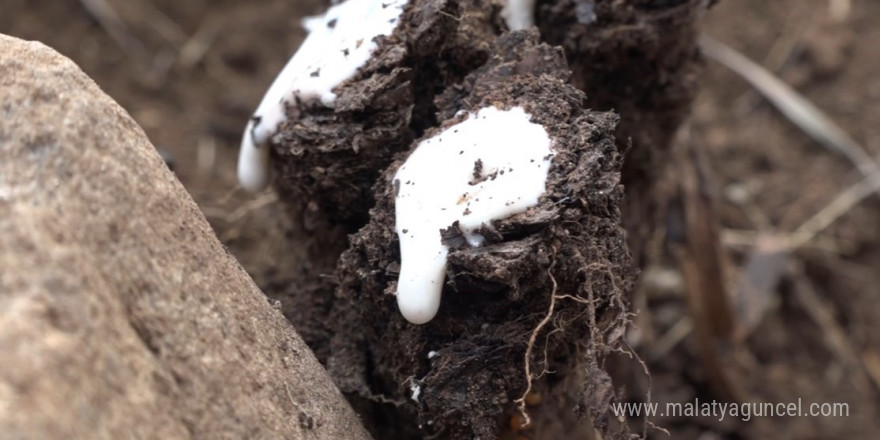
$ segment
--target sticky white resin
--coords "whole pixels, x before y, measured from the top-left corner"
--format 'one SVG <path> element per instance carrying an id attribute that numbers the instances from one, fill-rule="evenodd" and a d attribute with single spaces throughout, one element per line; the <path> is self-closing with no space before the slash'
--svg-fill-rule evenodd
<path id="1" fill-rule="evenodd" d="M 458 221 L 468 243 L 472 246 L 481 246 L 484 238 L 476 232 L 483 225 L 522 212 L 538 203 L 538 198 L 546 191 L 546 181 L 552 155 L 550 137 L 541 125 L 530 122 L 530 117 L 520 106 L 504 111 L 488 106 L 463 121 L 420 143 L 394 176 L 398 190 L 395 202 L 396 228 L 400 243 L 401 257 L 401 270 L 398 282 L 397 301 L 402 315 L 411 323 L 422 324 L 431 320 L 438 311 L 445 274 L 448 249 L 441 241 L 441 231 Z"/>
<path id="2" fill-rule="evenodd" d="M 513 31 L 525 29 L 534 25 L 534 12 L 535 0 L 505 0 L 501 14 L 510 30 Z"/>
<path id="3" fill-rule="evenodd" d="M 332 89 L 354 75 L 369 59 L 377 47 L 374 38 L 381 35 L 390 35 L 396 27 L 404 8 L 409 0 L 348 0 L 330 8 L 323 16 L 307 18 L 302 23 L 309 35 L 269 88 L 245 130 L 241 145 L 238 166 L 239 181 L 244 188 L 255 191 L 264 188 L 269 180 L 268 143 L 286 117 L 286 106 L 311 101 L 317 101 L 331 108 L 337 96 Z"/>
<path id="4" fill-rule="evenodd" d="M 417 403 L 419 402 L 419 398 L 421 391 L 421 387 L 417 384 L 413 383 L 411 386 L 411 399 Z"/>

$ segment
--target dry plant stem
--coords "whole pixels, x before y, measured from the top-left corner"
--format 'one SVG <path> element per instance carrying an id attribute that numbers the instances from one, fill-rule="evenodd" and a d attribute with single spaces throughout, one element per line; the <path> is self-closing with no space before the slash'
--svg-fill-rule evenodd
<path id="1" fill-rule="evenodd" d="M 816 324 L 821 328 L 828 347 L 841 362 L 845 364 L 852 373 L 850 377 L 854 387 L 859 390 L 867 390 L 873 382 L 869 380 L 871 371 L 869 366 L 864 363 L 853 346 L 846 333 L 835 317 L 836 313 L 832 304 L 822 299 L 814 290 L 803 273 L 801 271 L 794 278 L 796 287 L 795 292 L 797 297 Z M 880 391 L 880 386 L 875 390 Z"/>
<path id="2" fill-rule="evenodd" d="M 880 170 L 843 191 L 828 205 L 794 231 L 790 236 L 788 245 L 792 250 L 800 247 L 811 240 L 819 233 L 849 211 L 872 193 L 880 192 Z"/>
<path id="3" fill-rule="evenodd" d="M 700 47 L 706 56 L 722 64 L 739 75 L 759 91 L 791 121 L 811 137 L 829 149 L 845 156 L 867 177 L 880 170 L 875 160 L 854 140 L 819 109 L 778 78 L 740 53 L 713 38 L 703 35 L 699 40 Z"/>
<path id="4" fill-rule="evenodd" d="M 652 345 L 649 353 L 650 361 L 656 361 L 661 359 L 668 355 L 670 351 L 688 336 L 693 330 L 693 322 L 688 316 L 684 316 L 677 322 Z"/>
<path id="5" fill-rule="evenodd" d="M 766 301 L 766 295 L 776 284 L 785 266 L 784 262 L 789 252 L 803 246 L 873 192 L 880 194 L 880 168 L 872 157 L 854 140 L 820 110 L 782 81 L 763 68 L 731 48 L 707 36 L 701 36 L 699 43 L 705 55 L 719 62 L 740 75 L 776 106 L 786 117 L 810 136 L 829 149 L 847 157 L 867 178 L 843 191 L 828 205 L 790 234 L 763 251 L 755 252 L 750 259 L 745 272 L 739 284 L 736 298 Z M 752 304 L 750 318 L 741 320 L 736 340 L 743 340 L 758 324 L 766 305 Z M 836 19 L 841 20 L 848 14 L 849 2 L 832 0 L 829 7 Z M 831 345 L 839 347 L 842 333 L 835 336 L 826 316 L 813 313 L 814 318 L 825 330 L 830 329 Z M 760 258 L 770 258 L 778 263 L 769 265 L 765 263 L 755 264 Z M 805 297 L 808 304 L 812 304 L 811 311 L 819 310 L 817 303 Z"/>
<path id="6" fill-rule="evenodd" d="M 196 32 L 182 44 L 179 51 L 178 60 L 179 65 L 186 69 L 191 69 L 204 59 L 205 56 L 222 30 L 225 20 L 215 14 L 203 20 Z"/>
<path id="7" fill-rule="evenodd" d="M 787 236 L 785 241 L 781 246 L 790 251 L 806 246 L 812 241 L 824 230 L 873 193 L 880 191 L 880 171 L 849 187 L 840 193 L 825 207 Z M 754 246 L 760 237 L 759 233 L 748 231 L 725 231 L 724 241 L 729 244 Z M 840 243 L 829 241 L 815 247 L 832 251 L 839 251 L 841 247 Z"/>
<path id="8" fill-rule="evenodd" d="M 829 0 L 828 13 L 832 20 L 839 22 L 842 22 L 848 19 L 850 15 L 852 6 L 851 0 Z"/>
<path id="9" fill-rule="evenodd" d="M 776 287 L 784 272 L 791 252 L 808 244 L 822 231 L 848 212 L 863 200 L 880 189 L 880 172 L 848 188 L 842 192 L 829 204 L 791 233 L 786 235 L 772 233 L 756 234 L 750 241 L 755 248 L 747 260 L 743 274 L 738 283 L 735 295 L 738 326 L 736 333 L 736 341 L 744 341 L 760 323 L 769 305 L 769 296 Z M 835 250 L 840 245 L 835 245 L 831 250 Z"/>
<path id="10" fill-rule="evenodd" d="M 862 364 L 866 369 L 872 380 L 876 388 L 880 391 L 880 353 L 873 349 L 868 349 L 861 353 Z"/>
<path id="11" fill-rule="evenodd" d="M 687 151 L 683 161 L 684 169 L 681 175 L 680 188 L 684 209 L 684 222 L 687 229 L 684 237 L 689 256 L 693 258 L 690 263 L 699 271 L 696 277 L 700 279 L 701 289 L 689 292 L 701 296 L 698 302 L 706 305 L 704 312 L 713 317 L 705 323 L 710 334 L 715 338 L 727 339 L 731 334 L 734 326 L 724 287 L 725 276 L 722 253 L 719 244 L 718 222 L 710 191 L 708 168 L 699 151 L 688 142 L 681 143 Z M 695 322 L 695 328 L 703 327 Z"/>
<path id="12" fill-rule="evenodd" d="M 809 19 L 805 20 L 802 19 L 795 22 L 795 16 L 791 15 L 786 20 L 782 32 L 767 52 L 762 64 L 769 67 L 773 72 L 783 68 L 791 57 L 793 53 L 798 46 L 804 33 L 809 25 Z"/>
<path id="13" fill-rule="evenodd" d="M 771 46 L 763 60 L 762 65 L 772 72 L 778 72 L 782 71 L 800 43 L 804 33 L 813 20 L 801 20 L 794 24 L 794 14 L 787 17 L 780 35 Z M 762 101 L 762 95 L 756 89 L 749 89 L 735 100 L 735 106 L 738 110 L 739 114 L 746 114 L 754 110 Z"/>
<path id="14" fill-rule="evenodd" d="M 107 32 L 114 41 L 131 57 L 146 66 L 150 66 L 149 57 L 147 51 L 143 43 L 132 34 L 123 20 L 106 0 L 80 0 L 80 2 L 90 15 L 92 15 Z"/>
<path id="15" fill-rule="evenodd" d="M 682 129 L 679 133 L 677 145 L 683 150 L 679 162 L 682 166 L 679 189 L 683 212 L 683 223 L 685 230 L 682 237 L 673 237 L 681 241 L 673 244 L 673 251 L 678 258 L 686 284 L 686 294 L 701 362 L 710 380 L 710 384 L 721 397 L 737 402 L 742 394 L 728 377 L 725 366 L 729 362 L 722 350 L 730 347 L 734 329 L 734 319 L 725 286 L 726 279 L 722 254 L 720 246 L 718 221 L 708 188 L 708 173 L 698 150 L 688 141 L 686 129 Z"/>
<path id="16" fill-rule="evenodd" d="M 850 254 L 854 252 L 857 248 L 857 244 L 853 242 L 824 234 L 820 232 L 809 241 L 800 245 L 799 248 L 805 248 L 843 255 Z M 738 248 L 750 248 L 755 246 L 758 239 L 762 236 L 772 232 L 766 232 L 771 228 L 767 227 L 759 231 L 753 230 L 723 229 L 721 233 L 722 243 L 726 246 Z"/>
<path id="17" fill-rule="evenodd" d="M 130 0 L 125 1 L 135 6 L 138 13 L 142 13 L 152 25 L 158 35 L 175 47 L 180 47 L 188 39 L 187 35 L 179 25 L 155 5 L 153 0 L 144 1 Z"/>
<path id="18" fill-rule="evenodd" d="M 240 206 L 231 212 L 222 208 L 214 208 L 206 207 L 201 209 L 207 217 L 221 219 L 228 223 L 236 223 L 248 215 L 255 211 L 278 201 L 278 195 L 273 191 L 267 191 L 258 197 Z"/>

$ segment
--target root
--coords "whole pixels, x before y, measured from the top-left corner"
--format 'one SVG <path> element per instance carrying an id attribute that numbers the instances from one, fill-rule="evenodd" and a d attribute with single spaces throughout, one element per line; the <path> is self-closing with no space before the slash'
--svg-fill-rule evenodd
<path id="1" fill-rule="evenodd" d="M 546 315 L 538 324 L 531 333 L 524 358 L 524 365 L 526 380 L 526 388 L 522 396 L 514 401 L 517 405 L 517 407 L 523 417 L 523 426 L 529 426 L 531 422 L 526 406 L 526 398 L 532 392 L 533 379 L 531 373 L 531 364 L 530 360 L 536 344 L 537 337 L 543 329 L 552 319 L 554 314 L 557 298 L 559 298 L 556 294 L 558 285 L 551 271 L 553 263 L 547 272 L 553 286 L 550 298 L 550 303 Z"/>
<path id="2" fill-rule="evenodd" d="M 596 314 L 596 304 L 597 300 L 594 295 L 592 289 L 588 289 L 588 298 L 570 294 L 557 294 L 558 284 L 552 273 L 555 260 L 547 271 L 552 284 L 550 299 L 546 314 L 531 332 L 529 338 L 524 357 L 524 368 L 526 380 L 526 387 L 522 395 L 513 402 L 517 404 L 518 410 L 523 418 L 523 426 L 529 426 L 531 422 L 526 406 L 526 399 L 533 390 L 534 381 L 547 373 L 547 354 L 545 349 L 544 371 L 533 377 L 531 361 L 539 336 L 548 324 L 554 321 L 558 300 L 570 300 L 576 303 L 587 306 L 588 319 L 592 334 L 591 339 L 592 345 L 608 349 L 602 341 L 602 334 L 598 330 L 598 326 Z M 580 269 L 583 270 L 596 269 L 602 265 L 592 264 Z M 618 296 L 616 306 L 625 311 L 624 304 L 620 303 L 620 299 Z M 548 339 L 554 333 L 563 330 L 558 328 L 545 337 Z M 612 284 L 615 290 L 619 292 L 612 276 Z M 618 328 L 616 325 L 610 325 L 610 329 Z M 557 327 L 563 327 L 566 325 L 557 323 Z M 621 316 L 626 320 L 626 312 Z M 546 347 L 549 342 L 544 342 Z M 627 324 L 623 323 L 624 329 Z"/>

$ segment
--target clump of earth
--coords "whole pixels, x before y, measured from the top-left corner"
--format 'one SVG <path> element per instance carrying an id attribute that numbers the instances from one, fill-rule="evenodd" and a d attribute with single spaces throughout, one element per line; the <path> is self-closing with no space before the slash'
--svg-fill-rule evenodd
<path id="1" fill-rule="evenodd" d="M 621 338 L 628 323 L 626 297 L 635 277 L 621 217 L 623 153 L 629 144 L 615 137 L 620 118 L 615 113 L 588 110 L 595 105 L 574 83 L 569 57 L 580 71 L 600 57 L 588 52 L 572 57 L 572 46 L 546 44 L 537 30 L 509 32 L 500 14 L 503 7 L 495 2 L 474 0 L 427 0 L 410 2 L 393 33 L 376 38 L 377 49 L 357 74 L 334 89 L 338 100 L 330 107 L 313 102 L 291 106 L 271 149 L 277 190 L 302 228 L 323 244 L 311 253 L 312 268 L 297 280 L 308 294 L 287 298 L 286 311 L 378 437 L 415 438 L 426 435 L 489 438 L 527 428 L 552 432 L 551 426 L 569 426 L 577 414 L 603 433 L 625 436 L 628 429 L 611 416 L 609 405 L 617 395 L 604 361 L 610 352 L 623 349 Z M 522 212 L 489 222 L 477 231 L 484 242 L 479 246 L 468 245 L 467 232 L 457 223 L 445 225 L 441 238 L 449 253 L 438 315 L 424 325 L 411 325 L 399 312 L 395 298 L 402 264 L 394 201 L 402 183 L 393 178 L 416 146 L 488 107 L 503 110 L 521 108 L 550 135 L 553 152 L 544 192 L 535 205 Z M 568 9 L 539 4 L 537 17 L 550 24 Z M 628 19 L 638 11 L 603 4 L 595 13 Z M 645 25 L 639 36 L 657 32 L 667 23 Z M 663 52 L 669 44 L 643 48 Z M 624 39 L 617 46 L 640 43 Z M 459 153 L 454 144 L 449 146 L 450 155 Z M 473 175 L 481 174 L 478 160 Z"/>

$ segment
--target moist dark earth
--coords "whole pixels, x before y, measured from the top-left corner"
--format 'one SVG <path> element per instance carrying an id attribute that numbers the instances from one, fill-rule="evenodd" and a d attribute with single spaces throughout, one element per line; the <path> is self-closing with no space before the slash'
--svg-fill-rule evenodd
<path id="1" fill-rule="evenodd" d="M 553 402 L 570 396 L 565 391 L 549 389 L 562 386 L 568 371 L 580 371 L 589 364 L 600 365 L 611 350 L 621 349 L 619 339 L 628 320 L 623 295 L 634 278 L 617 207 L 623 195 L 619 180 L 620 155 L 612 137 L 617 117 L 610 113 L 584 111 L 584 95 L 566 82 L 570 74 L 561 49 L 539 44 L 535 31 L 511 33 L 498 40 L 486 64 L 437 98 L 439 114 L 451 117 L 440 130 L 462 120 L 451 116 L 462 110 L 472 113 L 490 104 L 503 109 L 520 106 L 532 115 L 532 121 L 547 128 L 556 149 L 547 183 L 548 191 L 536 207 L 494 224 L 483 232 L 488 244 L 477 249 L 466 245 L 454 224 L 443 234 L 450 248 L 447 286 L 438 316 L 424 326 L 411 326 L 398 314 L 393 294 L 400 265 L 393 201 L 399 184 L 393 178 L 402 161 L 395 161 L 381 176 L 376 187 L 377 204 L 370 214 L 371 221 L 354 235 L 338 266 L 339 307 L 358 311 L 351 329 L 336 333 L 330 360 L 335 365 L 356 363 L 349 355 L 365 344 L 370 357 L 359 376 L 348 374 L 343 383 L 357 385 L 356 391 L 362 395 L 376 392 L 404 402 L 412 395 L 411 387 L 419 387 L 418 419 L 429 435 L 444 433 L 452 438 L 491 438 L 497 435 L 497 421 L 508 415 L 525 388 L 524 360 L 532 331 L 549 312 L 551 300 L 556 304 L 552 316 L 558 337 L 540 338 L 528 359 L 537 373 L 544 370 L 557 372 L 535 380 L 534 391 L 546 396 L 546 405 L 579 405 L 599 423 L 607 424 L 607 412 L 594 402 Z M 591 384 L 611 395 L 607 374 L 598 368 Z M 433 136 L 439 129 L 429 129 L 425 137 Z M 411 386 L 401 389 L 397 384 L 408 381 Z M 585 319 L 604 327 L 584 325 Z"/>
<path id="2" fill-rule="evenodd" d="M 371 189 L 380 171 L 386 167 L 394 154 L 408 149 L 412 141 L 428 127 L 436 125 L 434 96 L 449 85 L 459 82 L 472 66 L 481 65 L 486 59 L 490 44 L 500 28 L 496 5 L 487 0 L 435 1 L 413 2 L 413 7 L 407 9 L 393 34 L 377 38 L 378 48 L 371 59 L 349 80 L 338 89 L 338 97 L 332 111 L 319 105 L 293 108 L 290 122 L 281 129 L 284 148 L 274 148 L 278 192 L 291 205 L 335 225 L 342 225 L 351 232 L 366 223 L 367 213 L 374 200 Z"/>
<path id="3" fill-rule="evenodd" d="M 142 125 L 154 143 L 170 158 L 175 170 L 229 248 L 269 296 L 281 301 L 283 310 L 337 377 L 359 377 L 351 362 L 334 362 L 331 338 L 339 326 L 339 319 L 308 326 L 303 303 L 333 314 L 337 286 L 325 279 L 346 280 L 346 270 L 336 273 L 336 256 L 345 251 L 350 225 L 325 223 L 320 206 L 297 206 L 305 197 L 267 192 L 254 196 L 235 190 L 234 165 L 241 130 L 270 82 L 302 39 L 297 18 L 320 11 L 320 2 L 258 1 L 109 1 L 123 20 L 123 38 L 115 38 L 78 2 L 5 0 L 0 17 L 0 32 L 45 42 L 76 61 Z M 574 72 L 572 83 L 587 89 L 587 107 L 600 112 L 615 109 L 621 119 L 616 148 L 604 147 L 610 156 L 629 140 L 643 145 L 671 139 L 696 86 L 702 87 L 685 122 L 686 140 L 705 153 L 714 184 L 725 254 L 734 282 L 754 245 L 750 231 L 790 232 L 829 203 L 842 190 L 860 179 L 849 163 L 821 148 L 783 118 L 736 76 L 711 62 L 698 62 L 659 83 L 642 84 L 640 71 L 614 76 L 624 61 L 611 56 L 615 50 L 588 46 L 596 38 L 622 37 L 643 47 L 666 51 L 669 43 L 651 38 L 650 23 L 634 22 L 619 28 L 588 27 L 589 38 L 542 27 L 545 40 L 563 45 Z M 750 374 L 736 377 L 750 401 L 847 402 L 850 417 L 757 418 L 749 421 L 703 417 L 657 417 L 650 421 L 678 438 L 866 438 L 878 431 L 880 360 L 878 273 L 873 269 L 880 264 L 880 204 L 869 197 L 788 259 L 792 267 L 772 294 L 774 304 L 746 342 Z M 880 93 L 880 60 L 870 42 L 878 38 L 880 6 L 871 0 L 851 1 L 851 11 L 841 17 L 825 0 L 721 1 L 702 20 L 700 28 L 765 65 L 824 110 L 877 157 L 878 97 Z M 667 260 L 662 245 L 665 227 L 641 229 L 655 213 L 631 211 L 626 204 L 622 219 L 630 236 L 643 237 L 633 246 L 643 274 L 639 285 L 627 300 L 635 314 L 624 340 L 643 358 L 651 372 L 651 396 L 656 402 L 682 402 L 717 398 L 698 360 L 692 334 L 679 331 L 688 318 L 678 268 Z M 611 371 L 615 385 L 634 401 L 645 399 L 649 378 L 624 355 L 582 369 L 570 389 L 598 371 Z M 406 396 L 410 384 L 387 383 L 375 391 L 390 392 L 356 403 L 383 431 L 399 421 L 385 418 L 397 411 L 396 397 Z M 528 429 L 509 429 L 502 435 L 532 438 L 574 438 L 572 420 L 560 420 L 554 430 L 537 424 Z M 542 384 L 529 400 L 531 413 L 565 413 L 578 399 L 562 403 L 546 397 L 549 384 Z M 829 320 L 816 319 L 816 304 L 804 302 L 803 283 L 815 290 L 821 308 L 844 334 L 844 344 L 829 337 Z M 661 174 L 649 166 L 663 158 L 625 161 L 623 183 L 643 173 Z M 420 123 L 410 124 L 412 140 L 441 119 L 430 120 L 431 104 L 421 103 Z M 694 56 L 693 52 L 672 50 L 657 58 L 656 72 Z M 587 52 L 607 56 L 588 70 L 573 55 L 571 41 Z M 539 17 L 574 6 L 577 2 L 538 2 Z M 521 367 L 501 376 L 498 388 L 523 386 Z M 395 361 L 406 371 L 426 372 L 427 358 L 415 363 L 399 356 Z M 481 409 L 503 415 L 497 423 L 508 428 L 509 402 Z M 461 355 L 485 343 L 448 346 Z M 371 226 L 388 234 L 388 221 L 379 215 Z M 454 82 L 469 72 L 444 70 Z M 401 411 L 414 417 L 415 405 L 410 399 Z M 662 2 L 631 2 L 637 10 Z M 632 128 L 645 125 L 658 139 Z M 596 17 L 603 15 L 606 2 L 597 2 Z M 613 101 L 618 94 L 645 99 Z M 632 58 L 645 60 L 644 53 L 632 48 Z M 531 328 L 544 315 L 527 316 Z M 344 389 L 361 385 L 354 380 L 339 385 Z M 641 432 L 641 420 L 632 420 L 636 432 Z M 394 317 L 391 303 L 382 316 Z M 661 438 L 666 434 L 649 430 L 649 435 Z M 546 312 L 546 297 L 537 309 Z M 417 96 L 435 96 L 438 89 Z M 546 277 L 532 280 L 546 286 Z M 623 18 L 629 12 L 613 9 Z"/>

